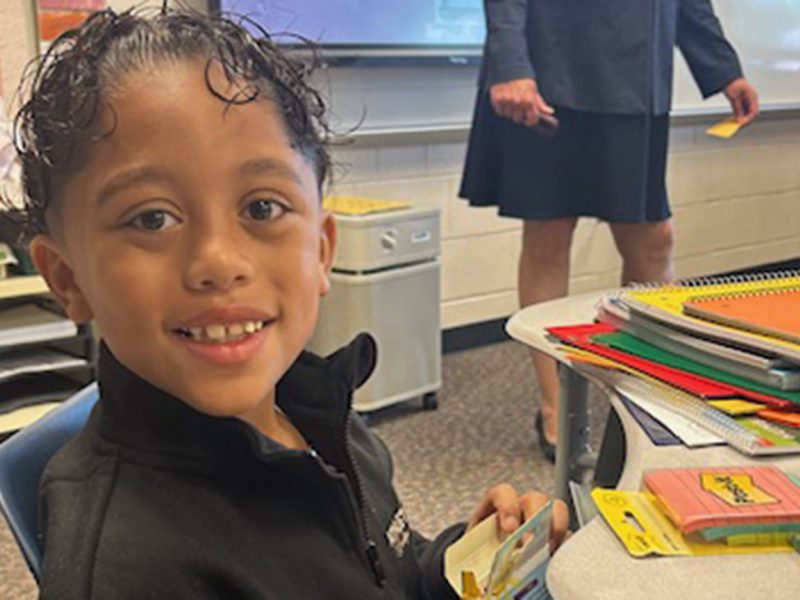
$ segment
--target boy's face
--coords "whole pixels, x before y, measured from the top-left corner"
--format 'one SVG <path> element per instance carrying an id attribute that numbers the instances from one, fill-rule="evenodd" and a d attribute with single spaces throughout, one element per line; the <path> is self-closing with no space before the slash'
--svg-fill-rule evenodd
<path id="1" fill-rule="evenodd" d="M 102 126 L 113 124 L 113 133 L 91 145 L 87 159 L 65 182 L 51 220 L 58 234 L 38 237 L 31 246 L 34 260 L 70 316 L 79 323 L 95 319 L 109 348 L 122 363 L 144 379 L 209 415 L 244 417 L 256 413 L 308 341 L 317 318 L 319 297 L 327 291 L 335 229 L 331 217 L 322 212 L 314 168 L 291 146 L 278 107 L 267 99 L 228 107 L 208 91 L 204 77 L 205 62 L 162 64 L 157 73 L 135 73 L 124 78 L 109 99 L 113 109 L 100 117 Z M 218 68 L 209 71 L 215 88 L 224 91 L 227 85 Z"/>

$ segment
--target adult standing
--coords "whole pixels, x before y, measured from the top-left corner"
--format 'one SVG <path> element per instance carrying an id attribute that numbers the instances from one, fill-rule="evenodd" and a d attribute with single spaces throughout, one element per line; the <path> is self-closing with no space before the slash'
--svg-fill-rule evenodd
<path id="1" fill-rule="evenodd" d="M 665 184 L 665 177 L 673 72 L 673 46 L 678 45 L 704 98 L 724 91 L 740 123 L 749 124 L 759 112 L 756 90 L 744 79 L 737 55 L 726 39 L 709 0 L 484 0 L 488 28 L 477 101 L 460 194 L 476 206 L 497 205 L 500 215 L 523 219 L 522 249 L 519 261 L 518 291 L 521 307 L 567 294 L 571 240 L 578 217 L 589 216 L 608 222 L 623 263 L 622 282 L 672 280 L 673 229 Z M 558 382 L 554 360 L 533 351 L 533 361 L 542 392 L 535 422 L 541 449 L 551 461 L 555 451 Z M 559 125 L 555 135 L 544 135 L 542 125 L 555 117 Z"/>

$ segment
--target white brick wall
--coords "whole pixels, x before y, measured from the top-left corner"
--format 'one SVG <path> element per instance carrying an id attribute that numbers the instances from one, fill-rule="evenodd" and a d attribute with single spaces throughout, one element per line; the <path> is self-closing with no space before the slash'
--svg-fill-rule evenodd
<path id="1" fill-rule="evenodd" d="M 800 113 L 771 113 L 730 141 L 711 139 L 703 131 L 715 118 L 674 120 L 667 180 L 676 223 L 676 264 L 679 277 L 705 275 L 800 257 Z M 388 198 L 405 198 L 442 208 L 442 321 L 445 328 L 506 316 L 516 310 L 516 266 L 519 248 L 519 222 L 496 217 L 493 208 L 475 209 L 456 197 L 467 135 L 450 133 L 437 137 L 429 133 L 417 137 L 407 134 L 364 139 L 334 151 L 334 158 L 348 170 L 338 177 L 332 191 Z M 573 293 L 614 286 L 618 282 L 620 262 L 605 224 L 585 219 L 578 226 L 573 247 L 570 288 Z"/>

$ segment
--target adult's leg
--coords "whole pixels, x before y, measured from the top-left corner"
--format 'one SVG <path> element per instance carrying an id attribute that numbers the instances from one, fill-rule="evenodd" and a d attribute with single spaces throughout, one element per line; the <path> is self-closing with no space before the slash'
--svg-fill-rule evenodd
<path id="1" fill-rule="evenodd" d="M 622 281 L 623 285 L 633 282 L 669 281 L 674 278 L 672 259 L 673 233 L 671 220 L 631 224 L 611 223 L 610 226 L 617 248 L 623 259 Z M 625 459 L 625 448 L 624 435 L 620 421 L 615 412 L 610 412 L 594 473 L 594 484 L 603 487 L 612 487 L 616 485 L 621 474 Z"/>
<path id="2" fill-rule="evenodd" d="M 519 263 L 518 282 L 518 291 L 520 306 L 524 307 L 533 304 L 566 296 L 568 288 L 570 248 L 577 218 L 562 218 L 549 220 L 525 220 L 523 225 L 522 246 Z M 557 414 L 559 387 L 555 361 L 538 351 L 531 351 L 532 360 L 541 390 L 540 405 L 546 439 L 552 443 L 556 443 L 557 429 Z"/>
<path id="3" fill-rule="evenodd" d="M 617 248 L 623 260 L 622 279 L 623 286 L 633 282 L 666 282 L 674 280 L 674 268 L 672 254 L 674 236 L 672 220 L 668 219 L 664 221 L 635 223 L 611 223 L 610 228 Z"/>

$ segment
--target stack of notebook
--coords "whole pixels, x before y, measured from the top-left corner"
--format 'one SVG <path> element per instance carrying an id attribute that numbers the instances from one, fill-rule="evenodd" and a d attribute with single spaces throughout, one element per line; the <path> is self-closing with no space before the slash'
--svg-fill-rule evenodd
<path id="1" fill-rule="evenodd" d="M 628 388 L 633 401 L 646 410 L 636 397 L 653 396 L 633 390 L 639 380 L 661 386 L 656 402 L 705 427 L 724 423 L 722 441 L 733 443 L 726 435 L 733 431 L 751 436 L 745 444 L 741 435 L 734 445 L 750 454 L 800 452 L 800 272 L 689 281 L 670 285 L 625 289 L 606 296 L 601 302 L 596 323 L 547 329 L 552 335 L 566 345 L 573 360 L 591 364 L 603 371 L 620 386 Z"/>

